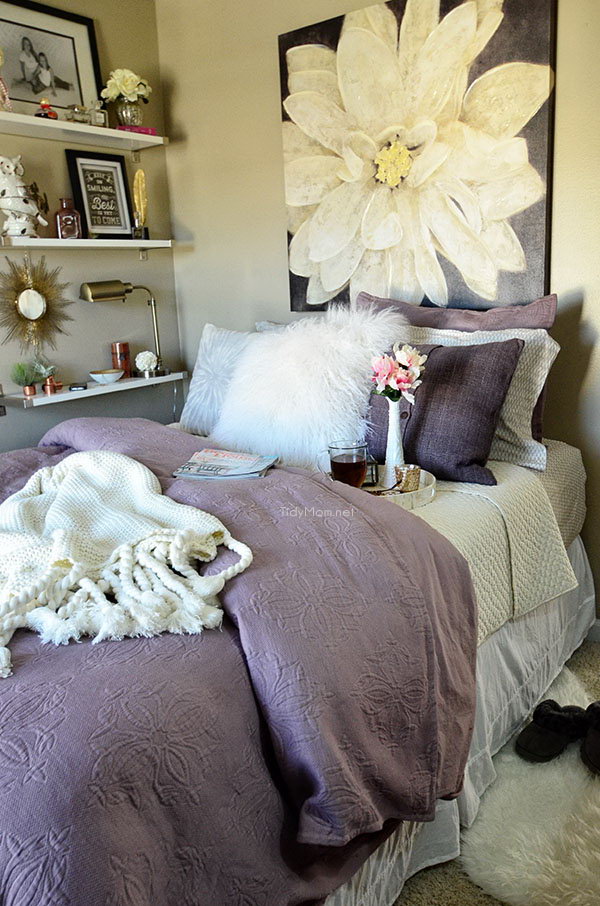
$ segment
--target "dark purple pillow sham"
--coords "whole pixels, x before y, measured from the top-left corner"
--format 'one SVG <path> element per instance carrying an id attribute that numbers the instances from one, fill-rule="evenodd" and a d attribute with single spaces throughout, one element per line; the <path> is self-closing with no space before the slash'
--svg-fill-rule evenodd
<path id="1" fill-rule="evenodd" d="M 554 293 L 529 303 L 481 310 L 459 309 L 417 306 L 400 300 L 384 299 L 362 291 L 357 298 L 357 304 L 372 305 L 378 308 L 395 308 L 405 316 L 411 326 L 428 327 L 472 332 L 482 330 L 490 331 L 516 328 L 549 330 L 554 324 L 557 308 L 557 297 Z M 532 415 L 532 436 L 537 441 L 542 441 L 543 433 L 543 417 L 546 394 L 546 387 L 544 386 Z"/>
<path id="2" fill-rule="evenodd" d="M 401 400 L 401 420 L 405 458 L 408 463 L 416 463 L 440 479 L 495 485 L 497 480 L 486 465 L 501 409 L 524 344 L 522 340 L 514 340 L 471 346 L 417 346 L 420 351 L 428 354 L 422 385 L 416 390 L 414 406 Z M 388 402 L 381 396 L 372 392 L 370 402 L 368 444 L 371 455 L 379 462 L 384 462 L 388 419 Z"/>

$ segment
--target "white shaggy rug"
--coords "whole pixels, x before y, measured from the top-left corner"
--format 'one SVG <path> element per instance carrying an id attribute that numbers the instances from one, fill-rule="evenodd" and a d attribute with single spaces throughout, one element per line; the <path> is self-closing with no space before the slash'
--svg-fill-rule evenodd
<path id="1" fill-rule="evenodd" d="M 579 759 L 580 742 L 570 745 L 562 756 L 546 764 L 531 764 L 516 756 L 513 738 L 493 760 L 499 777 L 485 796 L 477 819 L 472 827 L 463 834 L 462 863 L 471 880 L 497 899 L 516 906 L 598 906 L 600 902 L 600 779 L 593 776 Z M 578 704 L 585 707 L 592 698 L 573 674 L 566 667 L 544 696 L 565 704 Z"/>

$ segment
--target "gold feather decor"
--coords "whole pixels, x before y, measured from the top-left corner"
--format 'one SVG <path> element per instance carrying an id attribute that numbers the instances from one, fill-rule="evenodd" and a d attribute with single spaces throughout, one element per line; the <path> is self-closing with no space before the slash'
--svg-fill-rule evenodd
<path id="1" fill-rule="evenodd" d="M 139 168 L 134 175 L 133 188 L 134 201 L 135 209 L 139 216 L 139 226 L 144 227 L 146 223 L 148 202 L 147 197 L 146 180 L 145 171 Z"/>
<path id="2" fill-rule="evenodd" d="M 36 355 L 45 344 L 56 350 L 55 334 L 67 335 L 67 331 L 63 327 L 64 323 L 73 319 L 64 309 L 74 303 L 65 297 L 64 293 L 70 283 L 59 283 L 60 266 L 51 271 L 47 268 L 44 256 L 38 263 L 32 263 L 28 257 L 18 264 L 7 258 L 9 272 L 0 272 L 0 329 L 6 329 L 7 333 L 2 341 L 3 345 L 13 340 L 18 340 L 24 352 L 32 347 Z M 19 297 L 26 290 L 34 290 L 45 299 L 45 310 L 41 316 L 35 320 L 31 320 L 20 313 L 19 306 Z"/>

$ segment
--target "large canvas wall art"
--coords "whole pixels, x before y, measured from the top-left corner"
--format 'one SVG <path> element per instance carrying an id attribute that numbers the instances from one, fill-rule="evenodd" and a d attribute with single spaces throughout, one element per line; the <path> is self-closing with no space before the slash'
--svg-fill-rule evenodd
<path id="1" fill-rule="evenodd" d="M 297 311 L 322 309 L 331 301 L 350 301 L 360 290 L 417 303 L 483 308 L 529 301 L 547 292 L 553 116 L 553 84 L 556 0 L 390 0 L 280 36 L 285 187 L 288 216 L 291 309 Z"/>

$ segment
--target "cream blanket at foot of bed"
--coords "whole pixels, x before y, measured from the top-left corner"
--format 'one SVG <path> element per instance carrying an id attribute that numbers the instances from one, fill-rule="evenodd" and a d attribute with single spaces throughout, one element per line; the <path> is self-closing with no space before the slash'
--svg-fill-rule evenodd
<path id="1" fill-rule="evenodd" d="M 221 625 L 222 613 L 216 596 L 228 579 L 243 571 L 253 559 L 249 547 L 234 540 L 219 519 L 193 507 L 179 504 L 162 495 L 159 481 L 146 467 L 121 454 L 100 451 L 74 453 L 55 466 L 37 471 L 22 489 L 0 505 L 0 678 L 11 674 L 11 658 L 6 646 L 17 628 L 38 630 L 44 641 L 63 644 L 87 634 L 96 641 L 170 632 L 196 633 Z M 221 544 L 239 554 L 238 562 L 212 576 L 200 576 L 193 561 L 213 561 Z"/>

